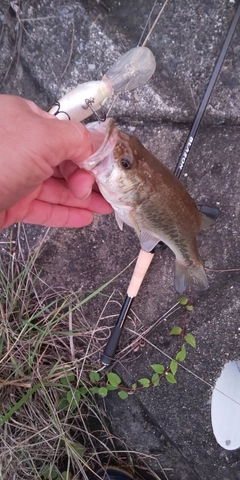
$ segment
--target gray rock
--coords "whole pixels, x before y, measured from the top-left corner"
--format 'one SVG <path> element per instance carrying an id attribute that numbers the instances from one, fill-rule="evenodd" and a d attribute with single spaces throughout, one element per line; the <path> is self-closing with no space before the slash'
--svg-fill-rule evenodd
<path id="1" fill-rule="evenodd" d="M 162 381 L 159 387 L 140 390 L 123 403 L 114 392 L 107 399 L 107 409 L 111 417 L 113 431 L 127 441 L 133 449 L 157 456 L 172 480 L 240 480 L 239 451 L 227 452 L 217 445 L 211 429 L 210 416 L 211 391 L 226 360 L 239 358 L 239 271 L 229 271 L 239 267 L 238 251 L 240 234 L 239 215 L 239 175 L 240 29 L 239 24 L 197 136 L 182 179 L 197 203 L 216 205 L 221 209 L 221 215 L 215 224 L 199 236 L 199 249 L 207 267 L 210 286 L 209 290 L 191 297 L 195 308 L 188 326 L 197 339 L 196 351 L 189 346 L 184 368 L 179 368 L 176 386 Z M 1 93 L 16 94 L 29 98 L 45 109 L 78 83 L 100 79 L 120 54 L 137 45 L 151 9 L 150 3 L 108 0 L 96 4 L 93 0 L 83 0 L 76 3 L 71 0 L 22 2 L 22 11 L 14 12 L 7 0 L 2 0 L 0 7 L 1 46 L 0 73 Z M 146 146 L 173 170 L 225 37 L 236 7 L 235 2 L 202 0 L 198 2 L 191 0 L 185 3 L 169 1 L 147 44 L 156 56 L 157 69 L 153 78 L 136 92 L 122 94 L 111 112 L 121 127 L 139 136 Z M 96 217 L 94 223 L 87 228 L 72 230 L 52 229 L 46 241 L 41 261 L 43 279 L 50 285 L 59 286 L 78 292 L 84 297 L 122 269 L 138 254 L 139 246 L 135 234 L 127 226 L 121 234 L 111 214 L 107 217 Z M 169 250 L 157 253 L 132 309 L 141 322 L 135 328 L 134 339 L 138 336 L 138 328 L 143 331 L 170 308 L 178 299 L 173 288 L 173 254 Z M 169 363 L 169 358 L 175 355 L 179 348 L 178 340 L 169 336 L 170 330 L 176 325 L 184 325 L 184 311 L 180 310 L 159 325 L 147 338 L 137 352 L 129 352 L 128 356 L 118 353 L 115 369 L 129 386 L 139 378 L 151 375 L 150 363 Z M 124 296 L 133 270 L 129 269 L 105 290 L 110 295 L 115 287 Z M 106 300 L 98 297 L 86 306 L 85 312 L 94 324 Z M 41 227 L 28 226 L 30 246 L 44 233 Z M 129 341 L 129 328 L 134 329 L 131 321 L 127 321 L 120 349 L 126 348 Z M 160 7 L 156 5 L 150 23 L 155 19 Z"/>

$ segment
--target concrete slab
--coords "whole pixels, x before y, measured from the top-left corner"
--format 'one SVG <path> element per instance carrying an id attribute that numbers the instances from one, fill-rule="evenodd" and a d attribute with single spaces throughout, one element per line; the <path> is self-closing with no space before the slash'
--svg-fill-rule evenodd
<path id="1" fill-rule="evenodd" d="M 176 386 L 163 381 L 159 387 L 141 390 L 123 403 L 114 393 L 107 398 L 107 409 L 112 419 L 113 430 L 130 444 L 132 448 L 158 457 L 165 468 L 169 478 L 175 480 L 240 480 L 239 451 L 229 452 L 217 445 L 210 425 L 210 405 L 211 391 L 225 361 L 239 357 L 239 271 L 229 271 L 239 268 L 239 171 L 238 164 L 240 137 L 239 128 L 240 29 L 239 25 L 197 137 L 182 179 L 197 202 L 218 205 L 222 214 L 213 226 L 199 236 L 199 250 L 207 266 L 210 286 L 209 290 L 192 298 L 195 308 L 188 328 L 197 338 L 197 350 L 189 348 L 184 370 L 179 368 Z M 67 90 L 84 81 L 99 79 L 120 54 L 137 45 L 151 8 L 149 2 L 133 2 L 109 0 L 98 3 L 92 0 L 78 2 L 41 0 L 37 2 L 26 1 L 15 13 L 6 0 L 0 4 L 1 37 L 0 93 L 19 94 L 31 99 L 46 109 Z M 220 3 L 207 0 L 177 4 L 169 1 L 148 43 L 157 58 L 157 70 L 154 78 L 137 92 L 122 95 L 111 112 L 121 126 L 134 132 L 152 152 L 173 169 L 207 83 L 236 7 L 235 3 L 225 0 Z M 44 281 L 53 286 L 61 286 L 79 293 L 83 297 L 119 272 L 138 254 L 139 246 L 134 233 L 127 226 L 121 234 L 112 216 L 96 218 L 92 226 L 74 231 L 51 229 L 41 259 Z M 137 321 L 128 323 L 120 348 L 126 348 L 130 336 L 129 329 L 134 330 L 133 338 L 155 321 L 175 303 L 178 297 L 173 289 L 173 254 L 167 250 L 156 255 L 133 308 Z M 115 367 L 127 385 L 144 376 L 150 376 L 150 363 L 165 363 L 177 353 L 177 340 L 168 336 L 172 326 L 184 324 L 184 314 L 181 310 L 161 323 L 147 339 L 137 352 L 129 352 L 128 356 L 118 355 Z M 98 297 L 90 304 L 86 304 L 84 312 L 92 322 L 96 322 L 105 301 L 104 297 Z M 110 295 L 115 288 L 125 295 L 132 267 L 105 290 Z M 27 229 L 31 246 L 43 233 L 43 229 L 31 226 Z M 151 19 L 151 25 L 160 8 L 157 4 Z M 114 306 L 114 315 L 118 313 L 118 305 Z"/>

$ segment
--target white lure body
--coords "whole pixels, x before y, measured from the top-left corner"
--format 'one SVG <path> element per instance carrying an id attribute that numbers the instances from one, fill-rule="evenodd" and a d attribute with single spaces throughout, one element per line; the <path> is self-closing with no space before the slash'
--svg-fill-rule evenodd
<path id="1" fill-rule="evenodd" d="M 93 81 L 84 83 L 79 85 L 70 91 L 65 95 L 55 104 L 50 108 L 49 112 L 61 120 L 70 120 L 81 121 L 87 118 L 93 113 L 92 109 L 96 110 L 100 109 L 104 101 L 113 94 L 113 90 L 110 84 L 102 80 L 100 81 Z M 88 102 L 90 102 L 92 110 L 88 105 Z"/>

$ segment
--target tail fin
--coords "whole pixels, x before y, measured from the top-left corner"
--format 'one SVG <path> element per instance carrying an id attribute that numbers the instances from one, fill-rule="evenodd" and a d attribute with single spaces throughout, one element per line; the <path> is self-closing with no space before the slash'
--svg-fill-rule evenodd
<path id="1" fill-rule="evenodd" d="M 209 286 L 206 274 L 203 267 L 200 263 L 197 267 L 193 268 L 194 267 L 188 267 L 182 264 L 176 260 L 175 265 L 175 290 L 181 294 L 185 291 L 188 286 L 193 287 L 200 289 L 205 289 Z"/>

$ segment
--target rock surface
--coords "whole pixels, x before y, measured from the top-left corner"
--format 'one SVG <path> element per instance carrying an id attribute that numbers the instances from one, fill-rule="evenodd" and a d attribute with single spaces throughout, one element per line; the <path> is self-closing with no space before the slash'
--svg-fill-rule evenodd
<path id="1" fill-rule="evenodd" d="M 239 359 L 239 290 L 240 272 L 228 270 L 240 268 L 238 252 L 240 235 L 239 214 L 240 83 L 240 28 L 239 24 L 205 114 L 182 178 L 197 203 L 217 205 L 222 213 L 214 225 L 199 236 L 199 249 L 208 271 L 210 289 L 191 298 L 195 308 L 187 327 L 197 339 L 197 350 L 190 347 L 183 368 L 179 368 L 175 386 L 163 380 L 159 387 L 140 390 L 123 403 L 114 393 L 107 400 L 107 408 L 112 420 L 113 431 L 127 441 L 133 449 L 155 456 L 166 470 L 169 480 L 240 480 L 239 451 L 227 451 L 218 446 L 211 429 L 210 412 L 211 391 L 224 363 L 230 359 Z M 0 92 L 24 96 L 46 109 L 64 93 L 82 82 L 99 79 L 121 54 L 137 45 L 151 10 L 151 4 L 143 0 L 136 2 L 109 0 L 97 2 L 93 0 L 51 0 L 27 1 L 17 8 L 17 2 L 2 0 L 0 7 L 1 48 L 0 69 Z M 181 2 L 169 0 L 147 44 L 156 56 L 157 68 L 154 78 L 136 92 L 121 95 L 111 112 L 121 127 L 136 134 L 150 150 L 173 170 L 176 163 L 236 9 L 235 2 L 208 0 Z M 52 229 L 48 234 L 41 259 L 43 280 L 49 284 L 80 292 L 83 297 L 113 277 L 138 255 L 139 245 L 135 234 L 127 226 L 121 234 L 112 216 L 97 218 L 89 228 L 71 230 Z M 129 321 L 126 329 L 143 331 L 176 303 L 178 298 L 173 288 L 173 254 L 168 250 L 157 253 L 132 309 L 140 322 L 135 326 Z M 162 363 L 167 366 L 180 347 L 178 342 L 168 334 L 174 326 L 184 324 L 185 312 L 181 310 L 162 321 L 148 337 L 138 351 L 125 356 L 118 353 L 115 369 L 129 386 L 139 378 L 151 376 L 150 364 Z M 132 266 L 105 290 L 108 295 L 116 288 L 124 296 L 131 276 Z M 104 298 L 97 298 L 85 307 L 85 312 L 95 323 L 105 302 Z M 27 226 L 30 245 L 34 245 L 44 233 L 44 228 Z M 148 31 L 162 6 L 156 4 L 146 31 Z M 125 348 L 128 338 L 126 334 L 121 343 L 121 348 Z M 115 316 L 119 309 L 115 305 Z"/>

